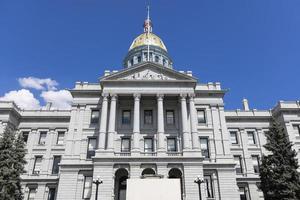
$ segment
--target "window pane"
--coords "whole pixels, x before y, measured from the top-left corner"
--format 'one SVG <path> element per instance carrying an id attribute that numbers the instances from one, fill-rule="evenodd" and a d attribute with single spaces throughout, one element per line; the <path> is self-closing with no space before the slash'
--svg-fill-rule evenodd
<path id="1" fill-rule="evenodd" d="M 128 138 L 122 138 L 121 143 L 121 152 L 129 152 L 130 150 L 130 139 Z"/>
<path id="2" fill-rule="evenodd" d="M 198 123 L 206 123 L 205 112 L 204 110 L 197 110 L 197 115 Z"/>
<path id="3" fill-rule="evenodd" d="M 35 189 L 31 188 L 29 189 L 28 200 L 34 200 L 36 192 L 36 189 L 34 188 Z"/>
<path id="4" fill-rule="evenodd" d="M 213 186 L 212 179 L 210 175 L 205 175 L 204 178 L 205 189 L 206 193 L 206 197 L 208 198 L 212 198 L 214 197 L 213 194 Z"/>
<path id="5" fill-rule="evenodd" d="M 130 114 L 131 114 L 130 111 L 126 110 L 127 111 L 123 111 L 122 114 L 122 124 L 130 124 L 131 117 Z"/>
<path id="6" fill-rule="evenodd" d="M 88 199 L 91 198 L 92 186 L 92 178 L 91 176 L 87 176 L 86 175 L 84 184 L 83 197 L 84 199 Z"/>
<path id="7" fill-rule="evenodd" d="M 237 136 L 237 132 L 233 131 L 231 132 L 230 133 L 231 143 L 234 144 L 238 144 Z"/>
<path id="8" fill-rule="evenodd" d="M 33 172 L 33 174 L 39 174 L 41 169 L 41 167 L 42 157 L 40 156 L 36 156 L 35 159 L 34 167 Z"/>
<path id="9" fill-rule="evenodd" d="M 259 156 L 254 155 L 252 156 L 252 160 L 254 171 L 254 173 L 259 173 Z"/>
<path id="10" fill-rule="evenodd" d="M 40 132 L 39 144 L 41 145 L 45 145 L 46 140 L 47 132 Z"/>
<path id="11" fill-rule="evenodd" d="M 234 156 L 234 160 L 236 164 L 236 173 L 240 174 L 243 173 L 242 169 L 241 156 Z"/>
<path id="12" fill-rule="evenodd" d="M 145 138 L 144 141 L 144 151 L 147 152 L 153 152 L 153 142 L 152 138 Z"/>
<path id="13" fill-rule="evenodd" d="M 203 156 L 206 158 L 209 158 L 210 157 L 209 153 L 208 138 L 206 137 L 200 137 L 200 144 L 202 155 Z"/>
<path id="14" fill-rule="evenodd" d="M 255 144 L 256 143 L 255 140 L 254 132 L 247 132 L 248 136 L 248 144 Z"/>
<path id="15" fill-rule="evenodd" d="M 95 155 L 95 151 L 97 147 L 97 142 L 96 138 L 88 138 L 88 145 L 87 154 L 87 158 L 90 158 Z"/>
<path id="16" fill-rule="evenodd" d="M 167 124 L 174 124 L 174 111 L 170 110 L 169 110 L 167 111 L 166 112 L 166 118 Z"/>
<path id="17" fill-rule="evenodd" d="M 49 188 L 48 200 L 55 200 L 55 198 L 56 188 Z"/>
<path id="18" fill-rule="evenodd" d="M 152 124 L 152 120 L 153 122 L 152 117 L 152 110 L 145 110 L 144 113 L 144 124 Z"/>
<path id="19" fill-rule="evenodd" d="M 97 110 L 92 110 L 91 119 L 91 123 L 98 123 L 99 121 L 99 116 L 100 112 Z"/>
<path id="20" fill-rule="evenodd" d="M 174 138 L 168 138 L 167 141 L 167 151 L 172 152 L 176 152 L 177 151 L 176 148 L 176 139 Z"/>
<path id="21" fill-rule="evenodd" d="M 295 131 L 296 136 L 299 136 L 300 134 L 300 125 L 293 125 L 294 133 Z"/>
<path id="22" fill-rule="evenodd" d="M 59 172 L 59 164 L 61 160 L 61 156 L 54 156 L 53 163 L 52 174 L 58 174 Z"/>
<path id="23" fill-rule="evenodd" d="M 57 144 L 61 145 L 62 144 L 64 143 L 64 137 L 65 133 L 63 132 L 58 132 L 57 140 Z"/>
<path id="24" fill-rule="evenodd" d="M 240 199 L 243 200 L 247 200 L 246 193 L 246 191 L 244 187 L 239 187 Z"/>
<path id="25" fill-rule="evenodd" d="M 22 132 L 23 139 L 25 144 L 27 143 L 29 134 L 29 131 L 24 131 L 26 132 Z"/>

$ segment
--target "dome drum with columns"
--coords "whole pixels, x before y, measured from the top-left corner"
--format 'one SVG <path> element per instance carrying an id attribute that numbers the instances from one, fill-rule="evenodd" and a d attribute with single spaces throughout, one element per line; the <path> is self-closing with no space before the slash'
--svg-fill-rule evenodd
<path id="1" fill-rule="evenodd" d="M 167 49 L 163 42 L 158 36 L 153 33 L 152 32 L 152 23 L 148 16 L 144 23 L 144 33 L 140 34 L 137 38 L 134 39 L 125 58 L 123 63 L 125 68 L 131 67 L 141 63 L 144 62 L 153 62 L 161 65 L 165 67 L 172 68 L 172 60 L 168 54 Z"/>

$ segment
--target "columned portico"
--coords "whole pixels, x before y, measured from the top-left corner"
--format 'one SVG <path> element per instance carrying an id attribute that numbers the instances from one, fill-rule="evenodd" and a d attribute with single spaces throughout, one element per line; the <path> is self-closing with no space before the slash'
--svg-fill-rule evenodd
<path id="1" fill-rule="evenodd" d="M 107 150 L 112 151 L 113 151 L 114 146 L 114 142 L 115 130 L 116 122 L 115 124 L 116 118 L 116 106 L 117 96 L 118 95 L 114 94 L 109 95 L 111 96 L 110 110 L 109 123 L 108 132 L 107 137 L 108 135 L 107 142 Z"/>
<path id="2" fill-rule="evenodd" d="M 187 112 L 187 108 L 186 99 L 187 95 L 186 94 L 182 94 L 180 95 L 181 111 L 182 128 L 183 142 L 183 150 L 187 150 L 191 148 L 190 141 L 189 133 L 188 129 Z"/>
<path id="3" fill-rule="evenodd" d="M 134 94 L 134 112 L 133 129 L 133 146 L 132 153 L 135 154 L 139 152 L 140 151 L 139 147 L 140 135 L 140 101 L 141 95 L 139 94 Z"/>
<path id="4" fill-rule="evenodd" d="M 158 94 L 157 97 L 157 120 L 158 118 L 157 127 L 158 145 L 158 152 L 163 152 L 165 150 L 164 143 L 165 138 L 164 131 L 164 118 L 163 101 L 164 95 L 162 94 Z"/>
<path id="5" fill-rule="evenodd" d="M 198 138 L 197 121 L 197 115 L 195 106 L 194 97 L 196 95 L 192 94 L 189 94 L 189 105 L 191 120 L 191 125 L 192 141 L 192 148 L 195 149 L 200 149 L 199 139 Z"/>
<path id="6" fill-rule="evenodd" d="M 100 124 L 99 131 L 98 147 L 100 150 L 104 150 L 105 148 L 105 140 L 107 125 L 107 119 L 108 101 L 108 94 L 104 93 L 102 95 L 102 101 L 101 114 L 100 121 L 99 126 Z"/>

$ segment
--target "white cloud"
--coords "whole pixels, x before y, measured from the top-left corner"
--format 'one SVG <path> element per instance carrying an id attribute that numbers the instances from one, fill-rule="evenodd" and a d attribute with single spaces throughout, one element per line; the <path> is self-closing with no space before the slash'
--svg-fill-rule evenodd
<path id="1" fill-rule="evenodd" d="M 20 108 L 25 109 L 39 109 L 40 107 L 40 103 L 29 90 L 25 89 L 20 89 L 22 90 L 17 90 L 11 91 L 7 93 L 2 97 L 0 97 L 0 100 L 7 101 L 14 101 Z"/>
<path id="2" fill-rule="evenodd" d="M 18 81 L 21 86 L 21 87 L 26 88 L 33 88 L 37 90 L 46 90 L 44 89 L 50 90 L 54 90 L 58 89 L 55 87 L 59 85 L 58 84 L 56 81 L 49 78 L 43 79 L 38 78 L 34 77 L 25 77 L 23 78 L 19 78 Z"/>
<path id="3" fill-rule="evenodd" d="M 45 102 L 51 102 L 53 107 L 53 108 L 60 109 L 71 109 L 72 97 L 69 91 L 65 90 L 60 90 L 58 91 L 43 91 L 40 96 L 44 99 Z"/>

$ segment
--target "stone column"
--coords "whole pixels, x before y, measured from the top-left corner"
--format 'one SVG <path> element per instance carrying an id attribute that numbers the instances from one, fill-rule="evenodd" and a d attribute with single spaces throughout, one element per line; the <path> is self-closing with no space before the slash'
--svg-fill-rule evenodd
<path id="1" fill-rule="evenodd" d="M 163 101 L 163 94 L 158 94 L 157 97 L 157 127 L 158 145 L 158 151 L 164 151 L 165 147 L 164 142 L 165 138 L 164 133 L 164 118 Z"/>
<path id="2" fill-rule="evenodd" d="M 182 125 L 183 141 L 183 149 L 185 150 L 190 149 L 191 145 L 190 146 L 190 141 L 188 128 L 187 117 L 187 111 L 186 98 L 186 94 L 182 94 L 180 95 L 181 107 L 181 113 Z"/>
<path id="3" fill-rule="evenodd" d="M 107 150 L 113 151 L 114 147 L 114 142 L 115 130 L 116 112 L 116 107 L 117 95 L 115 94 L 111 94 L 110 112 L 109 119 L 108 131 L 107 146 Z"/>
<path id="4" fill-rule="evenodd" d="M 104 150 L 105 146 L 105 139 L 107 124 L 107 119 L 108 101 L 108 94 L 104 93 L 102 95 L 102 101 L 101 116 L 99 126 L 100 124 L 99 130 L 98 147 L 99 149 Z"/>
<path id="5" fill-rule="evenodd" d="M 200 145 L 198 137 L 197 122 L 197 115 L 194 100 L 194 94 L 190 94 L 189 97 L 189 104 L 191 123 L 192 142 L 192 148 L 195 149 L 200 149 Z"/>
<path id="6" fill-rule="evenodd" d="M 134 113 L 133 130 L 133 147 L 132 151 L 137 153 L 140 149 L 139 145 L 140 139 L 140 99 L 141 95 L 139 94 L 134 94 Z"/>

